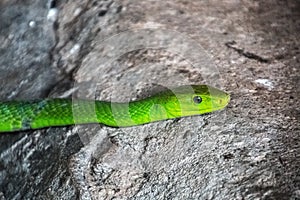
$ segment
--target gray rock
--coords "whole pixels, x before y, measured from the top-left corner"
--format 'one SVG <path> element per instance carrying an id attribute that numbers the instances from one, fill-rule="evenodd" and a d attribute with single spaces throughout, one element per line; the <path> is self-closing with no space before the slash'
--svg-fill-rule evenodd
<path id="1" fill-rule="evenodd" d="M 15 1 L 0 3 L 1 58 L 0 62 L 1 100 L 54 97 L 93 98 L 118 101 L 127 101 L 142 97 L 162 86 L 167 87 L 186 84 L 198 84 L 205 83 L 219 87 L 231 93 L 231 103 L 225 110 L 205 115 L 165 121 L 127 128 L 112 128 L 99 125 L 80 125 L 15 133 L 0 134 L 0 199 L 238 199 L 299 199 L 300 195 L 299 94 L 299 17 L 299 2 L 289 0 L 287 5 L 279 1 L 266 2 L 248 1 L 148 1 L 126 0 L 121 2 L 107 1 L 76 1 L 56 1 L 57 20 L 47 21 L 49 7 L 42 1 L 28 3 Z"/>

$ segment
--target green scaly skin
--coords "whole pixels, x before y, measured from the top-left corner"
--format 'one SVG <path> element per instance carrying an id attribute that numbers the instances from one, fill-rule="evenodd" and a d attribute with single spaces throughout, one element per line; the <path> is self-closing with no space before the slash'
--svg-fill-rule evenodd
<path id="1" fill-rule="evenodd" d="M 207 113 L 222 109 L 229 103 L 230 95 L 218 89 L 205 85 L 188 85 L 166 90 L 149 97 L 141 100 L 123 103 L 102 101 L 65 99 L 49 99 L 29 101 L 18 101 L 0 102 L 0 132 L 10 132 L 56 126 L 64 126 L 77 124 L 98 123 L 114 127 L 125 127 L 139 125 L 161 120 L 170 119 Z M 199 104 L 194 102 L 194 96 L 200 96 L 203 100 Z"/>

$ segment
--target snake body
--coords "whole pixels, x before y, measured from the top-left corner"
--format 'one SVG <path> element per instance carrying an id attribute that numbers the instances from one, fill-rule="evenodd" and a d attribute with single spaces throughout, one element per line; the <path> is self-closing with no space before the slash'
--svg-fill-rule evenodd
<path id="1" fill-rule="evenodd" d="M 0 132 L 10 132 L 56 126 L 64 126 L 77 124 L 98 123 L 114 127 L 126 127 L 144 124 L 156 121 L 203 114 L 222 109 L 227 105 L 230 99 L 229 94 L 213 87 L 205 85 L 189 85 L 177 87 L 160 92 L 141 100 L 120 103 L 116 102 L 76 99 L 46 99 L 27 101 L 14 101 L 0 102 Z"/>

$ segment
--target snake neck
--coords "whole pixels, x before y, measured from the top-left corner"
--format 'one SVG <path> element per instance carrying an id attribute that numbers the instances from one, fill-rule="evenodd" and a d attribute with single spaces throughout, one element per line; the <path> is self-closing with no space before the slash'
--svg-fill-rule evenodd
<path id="1" fill-rule="evenodd" d="M 110 126 L 117 127 L 124 127 L 137 125 L 149 123 L 151 122 L 180 117 L 180 111 L 178 101 L 174 100 L 170 101 L 171 96 L 166 97 L 157 95 L 141 100 L 124 103 L 107 102 L 99 101 L 96 102 L 96 114 L 99 122 Z"/>

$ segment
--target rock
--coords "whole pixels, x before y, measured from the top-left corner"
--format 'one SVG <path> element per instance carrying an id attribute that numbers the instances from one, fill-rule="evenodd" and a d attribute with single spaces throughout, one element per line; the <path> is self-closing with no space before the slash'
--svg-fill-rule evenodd
<path id="1" fill-rule="evenodd" d="M 42 1 L 27 3 L 8 1 L 0 2 L 1 20 L 0 25 L 1 37 L 0 62 L 1 100 L 53 97 L 93 98 L 109 100 L 126 101 L 142 97 L 156 88 L 188 84 L 208 83 L 231 93 L 231 103 L 225 110 L 206 115 L 159 122 L 128 128 L 112 128 L 99 125 L 80 125 L 15 133 L 0 134 L 0 198 L 15 199 L 179 199 L 299 199 L 300 179 L 299 106 L 299 59 L 295 59 L 299 52 L 299 41 L 295 39 L 299 34 L 298 2 L 289 0 L 288 7 L 279 1 L 266 2 L 248 1 L 150 1 L 126 0 L 121 2 L 107 1 L 74 1 L 66 2 L 60 1 L 50 8 Z M 58 9 L 57 19 L 52 22 L 46 20 L 50 9 Z"/>

